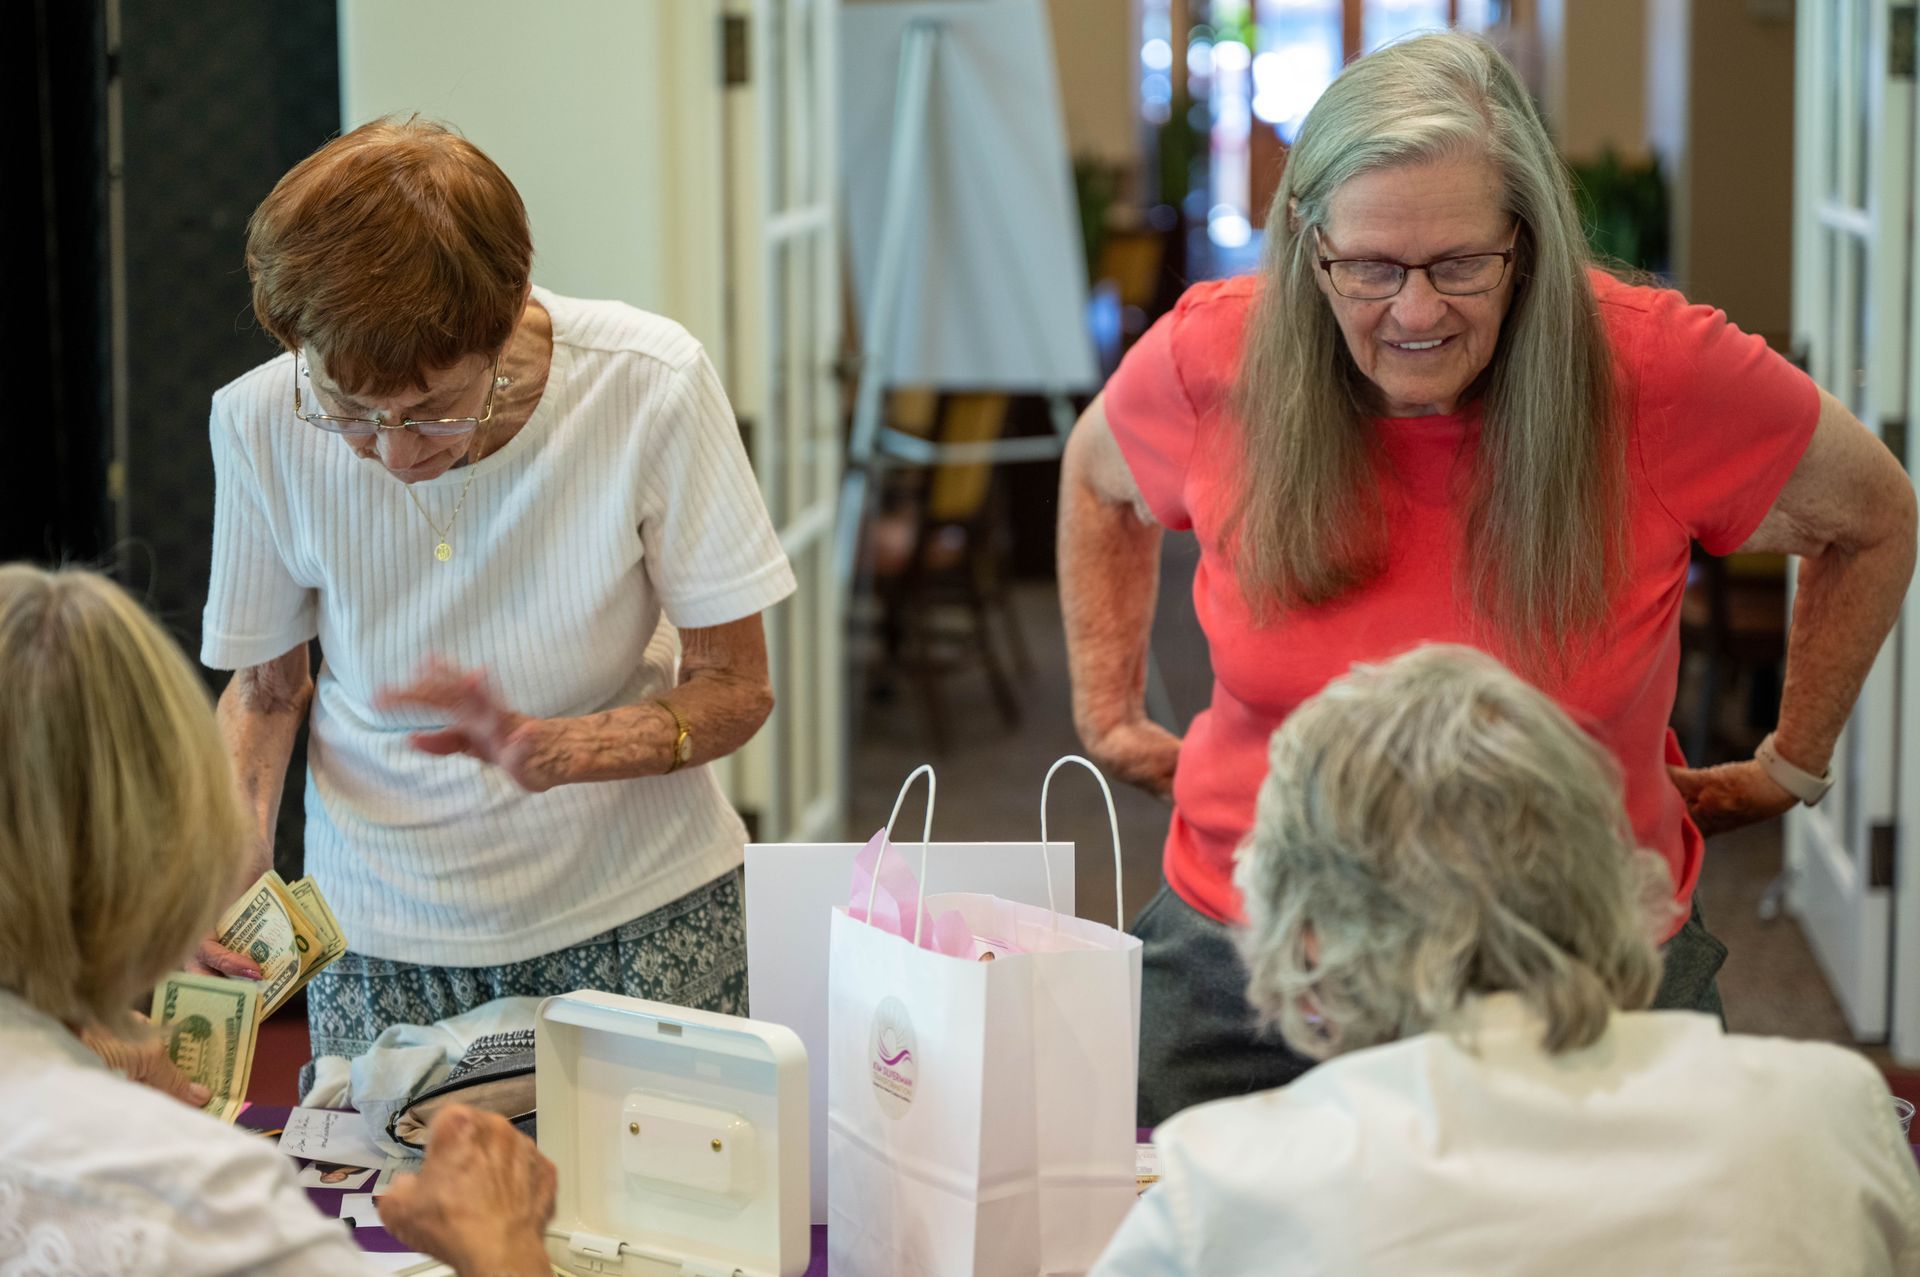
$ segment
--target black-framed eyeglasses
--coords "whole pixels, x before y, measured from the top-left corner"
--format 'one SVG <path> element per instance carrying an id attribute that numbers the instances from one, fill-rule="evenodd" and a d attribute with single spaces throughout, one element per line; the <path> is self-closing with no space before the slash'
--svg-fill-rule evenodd
<path id="1" fill-rule="evenodd" d="M 300 387 L 301 381 L 310 378 L 310 371 L 303 363 L 298 367 L 293 392 L 295 418 L 326 432 L 353 437 L 370 437 L 381 431 L 412 429 L 424 437 L 453 437 L 469 434 L 490 420 L 499 383 L 500 357 L 496 356 L 489 375 L 487 392 L 480 415 L 474 416 L 418 420 L 405 418 L 395 423 L 379 419 L 305 412 Z"/>
<path id="2" fill-rule="evenodd" d="M 1401 291 L 1411 271 L 1424 271 L 1435 292 L 1450 296 L 1470 296 L 1492 291 L 1501 285 L 1516 251 L 1511 239 L 1508 247 L 1496 252 L 1448 256 L 1423 263 L 1406 263 L 1388 259 L 1318 257 L 1318 262 L 1336 293 L 1351 300 L 1389 300 Z"/>

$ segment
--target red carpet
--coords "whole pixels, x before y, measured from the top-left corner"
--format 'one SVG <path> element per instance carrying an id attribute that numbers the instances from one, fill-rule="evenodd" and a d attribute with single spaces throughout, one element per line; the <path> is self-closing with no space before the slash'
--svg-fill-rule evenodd
<path id="1" fill-rule="evenodd" d="M 294 1105 L 298 1103 L 297 1082 L 299 1070 L 310 1058 L 306 1003 L 303 995 L 297 995 L 260 1027 L 255 1049 L 254 1063 L 247 1096 L 253 1103 L 265 1105 Z"/>

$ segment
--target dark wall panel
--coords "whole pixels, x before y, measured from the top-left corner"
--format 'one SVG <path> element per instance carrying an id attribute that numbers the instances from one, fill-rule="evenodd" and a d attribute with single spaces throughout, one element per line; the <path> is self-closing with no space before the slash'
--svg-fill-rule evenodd
<path id="1" fill-rule="evenodd" d="M 106 137 L 106 0 L 34 0 L 9 10 L 8 39 L 0 45 L 0 98 L 5 108 L 7 194 L 0 202 L 0 243 L 6 278 L 12 286 L 4 371 L 9 403 L 0 427 L 0 558 L 45 562 L 97 560 L 107 549 L 111 523 L 106 496 L 110 433 Z"/>
<path id="2" fill-rule="evenodd" d="M 210 397 L 217 388 L 274 353 L 275 347 L 252 320 L 242 254 L 246 218 L 282 173 L 337 132 L 340 105 L 335 0 L 195 0 L 121 0 L 130 435 L 126 482 L 132 537 L 130 576 L 190 652 L 197 653 L 210 552 L 212 476 L 206 429 Z M 282 811 L 280 852 L 284 869 L 298 865 L 301 759 Z"/>
<path id="3" fill-rule="evenodd" d="M 128 491 L 132 529 L 151 565 L 152 603 L 196 649 L 211 544 L 212 476 L 206 433 L 208 402 L 213 390 L 275 352 L 252 320 L 242 256 L 245 219 L 282 173 L 338 130 L 338 61 L 333 0 L 178 2 L 171 0 L 122 0 L 129 401 Z"/>

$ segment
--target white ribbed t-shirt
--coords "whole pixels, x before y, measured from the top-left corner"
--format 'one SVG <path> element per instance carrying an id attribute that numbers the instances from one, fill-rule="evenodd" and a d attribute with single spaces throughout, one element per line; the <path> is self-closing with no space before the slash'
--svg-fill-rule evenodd
<path id="1" fill-rule="evenodd" d="M 796 588 L 715 373 L 699 344 L 677 324 L 617 302 L 583 301 L 534 290 L 553 321 L 553 361 L 542 399 L 524 428 L 495 454 L 412 488 L 443 528 L 471 476 L 446 563 L 434 559 L 436 536 L 397 479 L 291 414 L 294 357 L 282 354 L 215 394 L 210 429 L 216 476 L 213 560 L 200 659 L 227 670 L 264 663 L 317 636 L 322 647 L 308 752 L 306 860 L 357 953 L 433 965 L 501 965 L 560 949 L 668 903 L 740 864 L 746 834 L 707 766 L 627 781 L 575 784 L 529 795 L 497 768 L 466 756 L 436 757 L 413 749 L 407 733 L 441 724 L 420 710 L 374 710 L 378 690 L 407 682 L 428 653 L 487 673 L 505 705 L 536 717 L 571 717 L 644 701 L 669 689 L 674 675 L 661 615 L 678 628 L 713 626 L 760 613 Z"/>

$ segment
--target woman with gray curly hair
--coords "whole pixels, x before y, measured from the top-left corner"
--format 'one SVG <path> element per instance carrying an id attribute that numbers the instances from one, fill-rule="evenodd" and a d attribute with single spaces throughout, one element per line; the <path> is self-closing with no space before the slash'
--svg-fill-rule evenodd
<path id="1" fill-rule="evenodd" d="M 1229 930 L 1241 913 L 1231 858 L 1252 822 L 1268 736 L 1296 707 L 1356 661 L 1382 659 L 1419 642 L 1466 643 L 1495 654 L 1578 716 L 1620 764 L 1634 839 L 1664 861 L 1670 900 L 1659 1006 L 1718 1011 L 1715 974 L 1725 951 L 1689 909 L 1708 834 L 1819 800 L 1835 740 L 1898 610 L 1914 564 L 1915 496 L 1898 462 L 1838 401 L 1719 312 L 1593 268 L 1563 167 L 1524 87 L 1497 51 L 1473 37 L 1435 33 L 1388 46 L 1349 65 L 1302 122 L 1270 214 L 1259 275 L 1197 285 L 1143 337 L 1076 427 L 1062 469 L 1060 568 L 1078 731 L 1101 764 L 1173 800 L 1161 892 L 1133 924 L 1144 942 L 1140 1122 L 1151 1126 L 1189 1104 L 1286 1082 L 1308 1061 L 1256 1036 Z M 1713 554 L 1763 550 L 1803 556 L 1777 729 L 1752 760 L 1690 769 L 1668 727 L 1678 675 L 1680 607 L 1694 542 Z M 1144 715 L 1142 688 L 1162 530 L 1192 530 L 1201 550 L 1192 591 L 1215 674 L 1211 704 L 1179 739 Z"/>
<path id="2" fill-rule="evenodd" d="M 1157 1132 L 1161 1173 L 1094 1270 L 1097 1277 L 1465 1274 L 1750 1272 L 1920 1274 L 1920 1179 L 1880 1075 L 1857 1054 L 1836 1046 L 1729 1035 L 1706 1014 L 1646 1011 L 1661 977 L 1657 937 L 1673 907 L 1660 857 L 1635 847 L 1614 759 L 1547 697 L 1476 650 L 1438 644 L 1342 677 L 1294 712 L 1271 739 L 1271 766 L 1236 874 L 1250 923 L 1241 936 L 1252 1004 L 1298 1053 L 1329 1062 L 1282 1088 L 1192 1108 Z"/>

